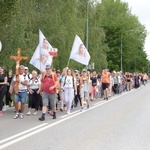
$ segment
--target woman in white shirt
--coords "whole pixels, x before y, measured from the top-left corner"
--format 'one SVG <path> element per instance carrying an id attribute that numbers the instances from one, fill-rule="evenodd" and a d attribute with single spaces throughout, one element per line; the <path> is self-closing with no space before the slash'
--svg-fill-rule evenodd
<path id="1" fill-rule="evenodd" d="M 39 108 L 41 96 L 40 94 L 41 86 L 41 82 L 39 78 L 36 76 L 38 75 L 36 71 L 32 71 L 32 77 L 29 81 L 29 89 L 28 87 L 29 95 L 28 110 L 28 111 L 27 115 L 31 115 L 31 112 L 30 111 L 33 106 L 35 109 L 34 113 L 32 114 L 36 115 Z"/>
<path id="2" fill-rule="evenodd" d="M 67 72 L 67 74 L 63 82 L 64 89 L 65 95 L 65 102 L 67 106 L 67 113 L 70 114 L 71 106 L 73 101 L 74 95 L 75 94 L 77 93 L 76 83 L 73 73 L 74 72 L 70 69 L 68 69 Z"/>

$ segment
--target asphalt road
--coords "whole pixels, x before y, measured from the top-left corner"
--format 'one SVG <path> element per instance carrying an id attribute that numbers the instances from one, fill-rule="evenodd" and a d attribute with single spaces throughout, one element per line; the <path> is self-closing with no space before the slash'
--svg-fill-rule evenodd
<path id="1" fill-rule="evenodd" d="M 149 143 L 150 135 L 150 84 L 149 84 L 144 87 L 144 86 L 137 90 L 134 89 L 128 92 L 125 92 L 119 95 L 114 96 L 107 101 L 100 99 L 90 103 L 90 109 L 83 112 L 79 111 L 80 107 L 72 110 L 70 115 L 67 115 L 66 112 L 57 111 L 57 119 L 53 120 L 51 116 L 46 115 L 46 120 L 42 122 L 39 121 L 38 118 L 42 114 L 39 111 L 37 116 L 27 116 L 23 119 L 13 119 L 14 113 L 14 108 L 7 110 L 0 119 L 0 149 L 9 150 L 150 150 L 150 141 Z"/>

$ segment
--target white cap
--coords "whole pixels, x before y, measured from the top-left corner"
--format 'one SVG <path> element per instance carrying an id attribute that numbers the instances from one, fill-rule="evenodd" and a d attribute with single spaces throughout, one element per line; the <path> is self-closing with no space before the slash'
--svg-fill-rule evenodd
<path id="1" fill-rule="evenodd" d="M 23 68 L 26 70 L 28 70 L 28 67 Z"/>

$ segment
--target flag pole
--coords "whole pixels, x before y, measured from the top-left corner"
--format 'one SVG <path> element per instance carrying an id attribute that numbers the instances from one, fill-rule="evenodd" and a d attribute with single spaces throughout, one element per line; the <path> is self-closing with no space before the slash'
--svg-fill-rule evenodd
<path id="1" fill-rule="evenodd" d="M 69 59 L 67 64 L 67 68 L 69 66 L 70 58 Z"/>
<path id="2" fill-rule="evenodd" d="M 2 44 L 0 40 L 0 53 L 2 49 Z"/>
<path id="3" fill-rule="evenodd" d="M 86 15 L 87 18 L 86 23 L 86 47 L 88 51 L 88 38 L 89 34 L 88 30 L 89 26 L 89 19 L 88 21 L 89 17 L 89 0 L 87 0 L 87 8 L 86 13 L 87 17 Z M 86 68 L 88 68 L 88 65 L 86 65 Z"/>
<path id="4" fill-rule="evenodd" d="M 39 28 L 39 45 L 38 43 L 39 47 L 39 54 L 40 60 L 39 58 L 40 64 L 40 72 L 41 70 L 41 43 L 40 38 L 41 34 L 41 30 Z"/>

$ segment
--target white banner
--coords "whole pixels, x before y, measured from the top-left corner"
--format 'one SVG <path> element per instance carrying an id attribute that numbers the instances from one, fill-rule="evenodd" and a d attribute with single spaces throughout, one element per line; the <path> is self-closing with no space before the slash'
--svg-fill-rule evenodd
<path id="1" fill-rule="evenodd" d="M 45 71 L 45 68 L 47 64 L 52 65 L 53 56 L 57 56 L 57 49 L 54 49 L 51 45 L 47 40 L 41 31 L 40 29 L 39 32 L 39 43 L 30 61 L 30 65 L 31 64 L 35 67 L 41 71 Z"/>
<path id="2" fill-rule="evenodd" d="M 0 40 L 0 52 L 2 49 L 2 44 Z"/>
<path id="3" fill-rule="evenodd" d="M 78 35 L 76 35 L 74 41 L 71 52 L 70 56 L 70 60 L 71 59 L 87 66 L 89 63 L 90 57 L 89 53 L 84 45 L 82 41 Z"/>

